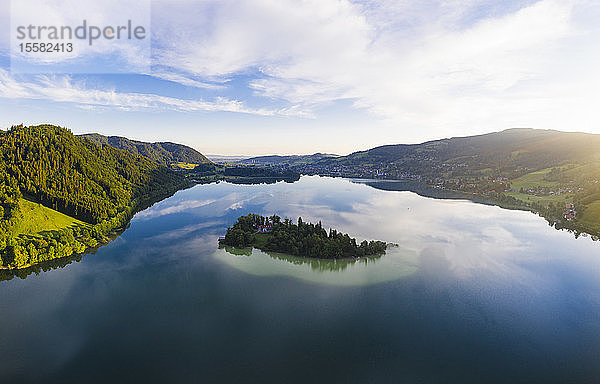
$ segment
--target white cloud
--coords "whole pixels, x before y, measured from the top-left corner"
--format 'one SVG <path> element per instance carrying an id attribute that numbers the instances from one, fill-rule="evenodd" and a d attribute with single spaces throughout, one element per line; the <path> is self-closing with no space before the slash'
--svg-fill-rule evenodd
<path id="1" fill-rule="evenodd" d="M 535 0 L 499 2 L 490 0 L 411 1 L 407 0 L 203 0 L 155 0 L 153 4 L 152 23 L 154 72 L 152 76 L 223 96 L 210 101 L 92 89 L 66 78 L 48 78 L 33 82 L 19 82 L 0 72 L 0 90 L 3 97 L 45 98 L 76 103 L 81 106 L 112 107 L 127 109 L 153 108 L 183 111 L 229 111 L 271 116 L 319 117 L 323 107 L 346 99 L 358 111 L 367 111 L 377 118 L 372 124 L 379 127 L 378 133 L 403 140 L 417 141 L 427 138 L 471 133 L 518 126 L 597 131 L 598 120 L 593 111 L 600 78 L 596 73 L 600 58 L 597 42 L 600 32 L 596 21 L 600 14 L 600 4 L 591 0 Z M 252 99 L 251 105 L 278 105 L 267 108 L 245 106 Z"/>
<path id="2" fill-rule="evenodd" d="M 586 121 L 572 117 L 581 115 L 593 104 L 592 93 L 595 87 L 587 80 L 592 76 L 596 79 L 594 68 L 565 57 L 565 51 L 574 44 L 584 51 L 586 42 L 581 32 L 598 34 L 588 26 L 578 26 L 577 10 L 585 6 L 600 14 L 592 2 L 547 0 L 521 5 L 478 0 L 466 1 L 368 1 L 355 3 L 345 0 L 308 0 L 299 2 L 288 0 L 259 0 L 255 1 L 205 1 L 198 4 L 187 2 L 157 2 L 154 9 L 160 16 L 154 26 L 160 46 L 156 58 L 160 64 L 207 78 L 228 77 L 237 74 L 250 74 L 249 86 L 256 95 L 286 102 L 309 113 L 337 100 L 352 99 L 356 108 L 364 109 L 400 128 L 414 127 L 414 137 L 432 133 L 498 129 L 524 125 L 555 129 L 556 125 Z M 562 106 L 576 106 L 575 110 L 564 114 Z M 597 52 L 587 52 L 582 58 L 597 58 Z"/>
<path id="3" fill-rule="evenodd" d="M 151 76 L 157 78 L 181 84 L 186 86 L 206 89 L 213 90 L 221 90 L 226 89 L 226 86 L 222 84 L 216 84 L 208 82 L 200 81 L 195 79 L 191 76 L 179 73 L 166 71 L 153 71 L 151 72 Z"/>
<path id="4" fill-rule="evenodd" d="M 242 102 L 221 97 L 217 97 L 213 101 L 195 100 L 189 100 L 152 94 L 118 92 L 114 90 L 105 90 L 88 88 L 85 83 L 77 83 L 67 76 L 37 76 L 34 81 L 18 81 L 5 70 L 0 69 L 0 98 L 17 99 L 35 99 L 50 100 L 57 102 L 76 103 L 79 107 L 88 109 L 101 108 L 117 108 L 123 110 L 170 110 L 186 112 L 199 111 L 220 111 L 242 113 L 266 116 L 283 115 L 289 114 L 289 110 L 285 109 L 277 110 L 261 108 L 257 109 L 248 107 Z"/>

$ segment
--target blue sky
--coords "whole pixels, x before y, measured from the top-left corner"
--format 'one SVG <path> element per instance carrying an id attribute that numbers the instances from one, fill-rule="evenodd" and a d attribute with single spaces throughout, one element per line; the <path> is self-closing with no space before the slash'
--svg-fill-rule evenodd
<path id="1" fill-rule="evenodd" d="M 99 43 L 86 56 L 50 61 L 40 73 L 20 73 L 15 69 L 14 42 L 9 38 L 15 23 L 15 3 L 0 0 L 2 33 L 0 43 L 0 125 L 52 123 L 68 127 L 76 133 L 95 132 L 150 141 L 177 141 L 209 154 L 346 153 L 384 144 L 419 142 L 431 139 L 496 131 L 513 127 L 528 127 L 600 133 L 600 119 L 595 112 L 600 86 L 599 66 L 600 2 L 589 0 L 496 1 L 472 0 L 419 1 L 399 0 L 255 0 L 89 1 L 82 11 L 74 0 L 35 1 L 26 14 L 41 23 L 75 22 L 92 12 L 104 23 L 116 22 L 129 9 L 141 10 L 138 19 L 148 15 L 151 36 L 146 47 L 128 43 L 119 46 Z M 113 74 L 92 73 L 106 60 L 114 63 Z"/>

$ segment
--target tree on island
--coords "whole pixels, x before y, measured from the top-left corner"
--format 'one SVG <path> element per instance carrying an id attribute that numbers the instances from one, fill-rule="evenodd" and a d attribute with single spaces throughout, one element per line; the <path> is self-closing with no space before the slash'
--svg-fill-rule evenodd
<path id="1" fill-rule="evenodd" d="M 324 230 L 320 221 L 318 224 L 306 223 L 299 217 L 296 225 L 289 219 L 282 220 L 278 215 L 267 217 L 255 214 L 248 214 L 239 218 L 227 231 L 224 239 L 220 240 L 220 244 L 241 248 L 251 246 L 266 251 L 280 252 L 302 257 L 328 259 L 352 258 L 384 254 L 387 248 L 387 243 L 379 241 L 364 241 L 358 244 L 355 239 L 346 234 L 340 233 L 334 229 Z M 257 233 L 259 226 L 270 226 L 271 230 L 267 233 Z"/>

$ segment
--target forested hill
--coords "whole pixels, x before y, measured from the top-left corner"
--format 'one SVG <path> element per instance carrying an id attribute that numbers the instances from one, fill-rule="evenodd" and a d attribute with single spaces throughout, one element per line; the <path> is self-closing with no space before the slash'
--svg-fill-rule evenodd
<path id="1" fill-rule="evenodd" d="M 134 155 L 108 146 L 100 147 L 88 140 L 76 136 L 66 129 L 48 125 L 32 127 L 18 127 L 12 129 L 0 137 L 0 149 L 7 175 L 15 179 L 21 192 L 34 197 L 47 206 L 74 217 L 90 223 L 96 223 L 114 215 L 125 206 L 131 205 L 132 201 L 149 193 L 165 184 L 182 182 L 181 177 L 162 166 L 140 155 Z"/>
<path id="2" fill-rule="evenodd" d="M 109 145 L 115 148 L 121 149 L 134 154 L 138 154 L 146 157 L 166 166 L 170 166 L 174 163 L 208 164 L 212 163 L 204 155 L 192 148 L 184 145 L 168 142 L 162 142 L 150 143 L 137 141 L 117 136 L 105 136 L 95 133 L 90 134 L 85 134 L 81 136 L 89 139 L 98 144 Z"/>
<path id="3" fill-rule="evenodd" d="M 27 127 L 18 126 L 0 134 L 0 188 L 0 266 L 12 265 L 18 267 L 69 254 L 102 241 L 109 231 L 125 224 L 136 211 L 185 187 L 188 183 L 183 177 L 150 159 L 108 146 L 100 146 L 85 138 L 76 136 L 66 129 L 49 125 Z M 27 217 L 28 212 L 20 208 L 27 200 L 67 215 L 82 222 L 74 234 L 73 228 L 51 233 L 18 233 L 19 222 L 37 219 Z M 15 262 L 15 255 L 23 257 Z M 49 235 L 55 243 L 47 241 Z M 35 244 L 27 249 L 31 241 Z M 39 226 L 43 227 L 43 223 L 35 223 Z"/>
<path id="4" fill-rule="evenodd" d="M 239 161 L 238 163 L 260 165 L 287 165 L 294 166 L 311 163 L 326 159 L 336 158 L 339 155 L 330 154 L 316 153 L 311 155 L 273 155 L 254 157 Z"/>
<path id="5" fill-rule="evenodd" d="M 474 136 L 453 138 L 431 141 L 419 144 L 404 144 L 383 146 L 337 158 L 320 160 L 317 164 L 324 166 L 358 166 L 385 165 L 385 168 L 393 167 L 422 174 L 426 167 L 443 163 L 452 163 L 462 167 L 468 167 L 472 170 L 489 168 L 498 169 L 513 169 L 520 167 L 531 169 L 539 169 L 561 164 L 567 161 L 587 161 L 596 156 L 600 147 L 600 135 L 582 133 L 529 129 L 509 129 L 504 131 Z"/>

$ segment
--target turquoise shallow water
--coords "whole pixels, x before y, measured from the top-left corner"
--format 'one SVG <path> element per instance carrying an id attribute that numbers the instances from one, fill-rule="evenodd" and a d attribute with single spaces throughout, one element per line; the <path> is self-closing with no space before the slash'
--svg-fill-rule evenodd
<path id="1" fill-rule="evenodd" d="M 109 381 L 184 382 L 418 382 L 431 383 L 597 382 L 600 372 L 600 243 L 552 229 L 540 218 L 528 212 L 512 211 L 465 201 L 428 199 L 409 192 L 384 191 L 341 179 L 305 177 L 293 184 L 249 185 L 213 184 L 187 189 L 135 216 L 129 229 L 112 243 L 61 268 L 0 283 L 0 382 L 105 382 Z M 238 256 L 217 248 L 217 238 L 241 215 L 251 212 L 318 221 L 361 239 L 376 239 L 400 244 L 381 258 L 346 262 L 308 261 L 256 251 Z"/>
<path id="2" fill-rule="evenodd" d="M 415 273 L 418 268 L 416 254 L 408 250 L 390 247 L 385 257 L 369 258 L 363 258 L 355 260 L 316 260 L 275 253 L 266 253 L 256 249 L 250 250 L 251 255 L 233 255 L 225 249 L 220 249 L 215 252 L 215 257 L 230 266 L 246 273 L 258 276 L 287 276 L 304 281 L 319 284 L 339 286 L 364 286 L 397 280 Z"/>

